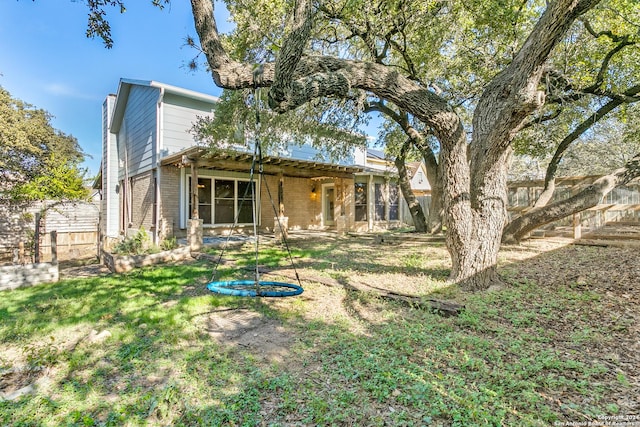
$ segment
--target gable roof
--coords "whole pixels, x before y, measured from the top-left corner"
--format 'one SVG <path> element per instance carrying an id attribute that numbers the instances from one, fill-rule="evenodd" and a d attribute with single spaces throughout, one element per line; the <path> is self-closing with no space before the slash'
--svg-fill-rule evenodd
<path id="1" fill-rule="evenodd" d="M 156 88 L 163 92 L 173 94 L 200 101 L 214 103 L 219 101 L 218 97 L 174 86 L 151 80 L 141 80 L 120 78 L 112 119 L 110 124 L 111 132 L 118 132 L 121 125 L 130 91 L 133 86 L 140 86 Z"/>
<path id="2" fill-rule="evenodd" d="M 412 178 L 413 178 L 422 165 L 422 162 L 418 161 L 414 161 L 416 162 L 408 162 L 406 165 L 408 173 L 408 175 Z"/>

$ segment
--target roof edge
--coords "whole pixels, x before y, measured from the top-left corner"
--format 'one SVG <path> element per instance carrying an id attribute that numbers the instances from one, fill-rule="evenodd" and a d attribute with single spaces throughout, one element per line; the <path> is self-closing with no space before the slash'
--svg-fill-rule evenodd
<path id="1" fill-rule="evenodd" d="M 200 101 L 214 103 L 219 102 L 219 98 L 215 96 L 155 81 L 151 80 L 143 80 L 124 78 L 120 78 L 118 88 L 116 95 L 116 100 L 109 128 L 114 133 L 119 131 L 124 116 L 124 112 L 130 91 L 132 86 L 141 86 L 154 88 L 162 90 L 166 93 L 174 94 Z"/>

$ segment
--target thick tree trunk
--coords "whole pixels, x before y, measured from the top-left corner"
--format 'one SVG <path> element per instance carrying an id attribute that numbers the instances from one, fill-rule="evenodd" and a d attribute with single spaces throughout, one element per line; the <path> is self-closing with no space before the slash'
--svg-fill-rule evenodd
<path id="1" fill-rule="evenodd" d="M 486 191 L 482 197 L 483 202 L 476 206 L 472 206 L 470 172 L 467 156 L 467 143 L 462 135 L 458 140 L 445 141 L 441 155 L 444 198 L 446 237 L 447 247 L 451 255 L 452 267 L 449 280 L 460 285 L 464 290 L 471 291 L 483 290 L 500 282 L 496 268 L 501 231 L 504 224 L 504 209 L 494 209 L 494 198 L 490 195 L 500 193 L 502 187 L 506 186 L 506 179 L 497 174 L 488 175 Z M 504 165 L 504 174 L 506 178 L 506 165 Z"/>
<path id="2" fill-rule="evenodd" d="M 409 144 L 411 144 L 411 140 L 409 138 L 401 148 L 399 155 L 395 158 L 395 163 L 399 176 L 399 185 L 412 217 L 415 229 L 418 232 L 423 233 L 428 232 L 426 220 L 422 207 L 416 198 L 412 190 L 406 167 L 406 155 Z"/>
<path id="3" fill-rule="evenodd" d="M 531 231 L 544 225 L 596 206 L 604 196 L 618 186 L 623 185 L 640 175 L 640 153 L 621 168 L 596 180 L 593 184 L 587 187 L 575 195 L 567 199 L 550 204 L 541 208 L 534 209 L 512 221 L 504 230 L 502 241 L 506 243 L 515 243 L 519 241 Z"/>
<path id="4" fill-rule="evenodd" d="M 451 191 L 452 174 L 461 173 L 462 165 L 451 162 L 450 158 L 465 158 L 466 145 L 453 147 L 443 144 L 443 168 L 446 172 L 443 180 L 445 195 L 445 209 L 448 215 L 446 223 L 448 229 L 447 236 L 452 255 L 452 269 L 451 278 L 468 290 L 482 290 L 501 282 L 497 273 L 497 260 L 503 228 L 506 223 L 507 170 L 513 138 L 522 127 L 527 116 L 544 103 L 544 93 L 537 89 L 544 70 L 544 65 L 551 51 L 577 17 L 596 4 L 598 0 L 560 0 L 550 3 L 510 65 L 497 75 L 486 87 L 474 111 L 472 140 L 470 146 L 470 169 L 467 193 Z"/>
<path id="5" fill-rule="evenodd" d="M 431 197 L 429 207 L 429 213 L 427 221 L 428 233 L 435 234 L 442 232 L 443 220 L 442 222 L 443 214 L 443 204 L 442 183 L 438 178 L 431 188 Z"/>
<path id="6" fill-rule="evenodd" d="M 450 279 L 459 284 L 464 289 L 470 291 L 484 290 L 493 285 L 500 285 L 502 282 L 497 272 L 497 262 L 501 241 L 501 234 L 507 218 L 506 201 L 507 166 L 509 153 L 505 152 L 502 157 L 497 160 L 487 174 L 475 177 L 470 186 L 476 189 L 470 196 L 469 203 L 462 199 L 456 203 L 462 205 L 468 204 L 470 210 L 469 219 L 465 221 L 460 217 L 447 221 L 447 235 L 456 234 L 461 237 L 451 240 L 452 254 L 452 269 Z M 480 177 L 482 182 L 477 182 Z"/>

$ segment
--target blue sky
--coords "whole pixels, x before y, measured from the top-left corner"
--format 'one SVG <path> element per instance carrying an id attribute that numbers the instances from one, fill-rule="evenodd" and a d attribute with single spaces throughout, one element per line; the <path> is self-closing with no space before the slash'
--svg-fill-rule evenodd
<path id="1" fill-rule="evenodd" d="M 54 127 L 77 138 L 88 157 L 84 165 L 92 176 L 99 170 L 101 143 L 101 107 L 106 95 L 116 92 L 120 77 L 145 80 L 153 80 L 214 95 L 220 95 L 209 74 L 204 71 L 191 72 L 185 66 L 198 52 L 183 45 L 186 35 L 196 36 L 189 2 L 185 0 L 174 0 L 171 5 L 162 11 L 152 6 L 150 0 L 127 0 L 127 12 L 121 14 L 114 8 L 109 15 L 114 41 L 113 49 L 106 49 L 100 39 L 88 39 L 85 35 L 88 10 L 83 1 L 59 0 L 0 0 L 0 84 L 15 97 L 48 111 L 55 116 L 52 121 Z M 221 31 L 228 29 L 227 14 L 222 3 L 216 2 L 216 18 Z"/>

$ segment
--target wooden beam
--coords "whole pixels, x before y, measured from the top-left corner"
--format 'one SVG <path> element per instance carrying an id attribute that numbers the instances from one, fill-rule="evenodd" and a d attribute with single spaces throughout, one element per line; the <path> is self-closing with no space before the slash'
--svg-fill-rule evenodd
<path id="1" fill-rule="evenodd" d="M 315 168 L 300 162 L 290 161 L 271 162 L 263 162 L 263 170 L 265 174 L 277 176 L 281 174 L 289 177 L 312 178 L 320 177 L 352 179 L 354 172 L 345 167 L 340 168 L 329 165 L 317 165 Z M 234 159 L 213 159 L 199 163 L 199 167 L 208 169 L 240 172 L 247 173 L 250 171 L 251 161 L 250 155 L 245 162 Z"/>

